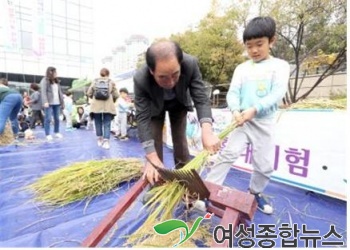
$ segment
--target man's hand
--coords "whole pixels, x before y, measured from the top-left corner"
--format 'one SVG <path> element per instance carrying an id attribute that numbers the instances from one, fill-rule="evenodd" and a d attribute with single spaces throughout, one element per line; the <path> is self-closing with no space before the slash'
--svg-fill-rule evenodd
<path id="1" fill-rule="evenodd" d="M 147 178 L 148 182 L 152 185 L 153 185 L 160 180 L 160 176 L 157 170 L 153 167 L 149 161 L 150 161 L 154 164 L 159 167 L 164 168 L 164 166 L 160 160 L 156 152 L 153 152 L 146 155 L 147 161 L 144 168 L 144 173 L 142 177 L 143 179 Z"/>
<path id="2" fill-rule="evenodd" d="M 49 107 L 49 103 L 47 102 L 45 103 L 44 104 L 44 108 L 48 108 Z"/>
<path id="3" fill-rule="evenodd" d="M 212 125 L 209 123 L 203 123 L 202 126 L 202 140 L 203 148 L 210 152 L 212 154 L 214 154 L 220 150 L 221 144 L 220 139 L 213 133 L 212 129 Z"/>

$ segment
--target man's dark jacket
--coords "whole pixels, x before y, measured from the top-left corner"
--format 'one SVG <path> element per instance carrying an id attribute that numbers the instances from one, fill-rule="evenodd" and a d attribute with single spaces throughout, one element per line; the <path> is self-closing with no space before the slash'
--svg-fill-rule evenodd
<path id="1" fill-rule="evenodd" d="M 148 67 L 145 65 L 134 74 L 134 86 L 135 100 L 136 114 L 139 137 L 142 143 L 148 141 L 153 140 L 150 122 L 152 117 L 160 115 L 164 107 L 164 95 L 163 90 L 155 81 L 153 76 L 150 72 Z M 181 65 L 181 74 L 178 82 L 175 87 L 176 99 L 185 106 L 188 111 L 193 111 L 192 99 L 196 109 L 199 122 L 203 118 L 207 118 L 212 119 L 210 101 L 207 94 L 198 65 L 197 60 L 193 57 L 184 53 Z"/>

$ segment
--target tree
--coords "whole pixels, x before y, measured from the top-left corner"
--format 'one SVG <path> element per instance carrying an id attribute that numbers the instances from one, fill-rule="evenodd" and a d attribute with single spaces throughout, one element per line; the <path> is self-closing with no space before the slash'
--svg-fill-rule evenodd
<path id="1" fill-rule="evenodd" d="M 346 5 L 345 0 L 297 0 L 293 1 L 287 0 L 254 0 L 250 1 L 235 1 L 232 7 L 236 9 L 239 14 L 236 19 L 244 29 L 250 18 L 257 16 L 271 16 L 276 20 L 277 26 L 277 41 L 271 52 L 272 55 L 289 61 L 292 66 L 295 66 L 291 74 L 295 80 L 290 82 L 285 100 L 287 103 L 293 103 L 305 98 L 326 78 L 334 73 L 346 63 Z M 304 78 L 307 71 L 306 66 L 311 61 L 321 59 L 316 59 L 320 51 L 329 59 L 327 64 L 324 64 L 323 71 L 310 89 L 310 90 L 304 93 L 300 93 Z"/>
<path id="2" fill-rule="evenodd" d="M 276 0 L 274 1 L 269 1 L 269 7 L 262 10 L 265 14 L 270 15 L 275 18 L 278 27 L 277 33 L 280 38 L 277 42 L 275 49 L 273 52 L 276 56 L 286 59 L 295 64 L 295 69 L 292 73 L 295 77 L 292 83 L 290 82 L 285 101 L 289 103 L 293 103 L 305 98 L 326 78 L 334 73 L 346 63 L 346 4 L 344 0 L 309 0 L 311 1 L 301 0 L 292 1 L 286 0 Z M 316 56 L 321 51 L 322 51 L 334 57 L 320 75 L 313 85 L 307 92 L 301 94 L 299 93 L 306 71 L 302 72 L 303 62 L 309 61 Z"/>
<path id="3" fill-rule="evenodd" d="M 243 61 L 243 47 L 237 38 L 237 26 L 235 22 L 235 18 L 236 12 L 230 10 L 220 17 L 218 14 L 218 6 L 216 1 L 213 1 L 212 8 L 205 18 L 201 21 L 196 29 L 192 29 L 180 34 L 171 35 L 171 39 L 177 41 L 181 46 L 185 52 L 194 55 L 199 59 L 199 63 L 202 74 L 204 80 L 210 82 L 213 86 L 222 84 L 226 84 L 230 81 L 233 72 L 236 66 Z"/>

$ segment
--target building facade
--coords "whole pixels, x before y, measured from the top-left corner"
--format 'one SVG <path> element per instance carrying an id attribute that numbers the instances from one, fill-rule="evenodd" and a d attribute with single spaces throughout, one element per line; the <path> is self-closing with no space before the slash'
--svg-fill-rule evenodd
<path id="1" fill-rule="evenodd" d="M 27 76 L 44 76 L 47 66 L 53 66 L 57 68 L 58 76 L 69 79 L 82 78 L 94 71 L 93 20 L 93 0 L 0 0 L 0 6 L 2 14 L 0 16 L 0 72 L 3 78 L 9 74 L 18 76 L 16 78 L 21 79 L 20 75 Z M 34 79 L 37 82 L 41 80 Z"/>
<path id="2" fill-rule="evenodd" d="M 127 39 L 125 40 L 125 44 L 120 46 L 115 47 L 112 51 L 113 58 L 112 62 L 105 60 L 107 62 L 112 63 L 112 68 L 114 76 L 125 72 L 131 71 L 136 69 L 137 62 L 139 58 L 139 56 L 143 54 L 147 49 L 149 45 L 149 39 L 142 35 L 132 35 Z"/>

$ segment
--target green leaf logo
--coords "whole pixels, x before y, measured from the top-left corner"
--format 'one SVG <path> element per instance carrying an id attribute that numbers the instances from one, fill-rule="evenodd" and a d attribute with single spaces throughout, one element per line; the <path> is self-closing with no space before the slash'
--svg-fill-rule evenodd
<path id="1" fill-rule="evenodd" d="M 199 216 L 194 223 L 191 229 L 192 230 L 190 230 L 185 222 L 181 220 L 175 219 L 168 220 L 160 223 L 154 226 L 154 229 L 158 234 L 165 235 L 175 230 L 180 230 L 180 241 L 172 247 L 174 247 L 179 246 L 190 238 L 198 228 L 200 224 L 203 219 L 210 219 L 212 215 L 212 214 L 208 213 L 203 217 Z M 180 229 L 184 229 L 185 233 L 185 235 L 184 235 L 182 230 Z"/>

